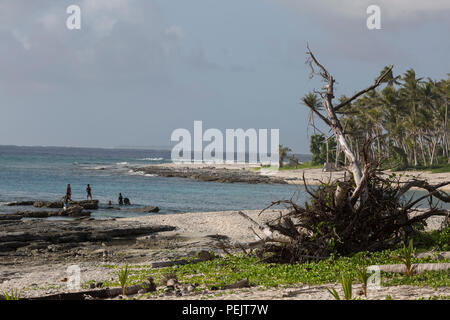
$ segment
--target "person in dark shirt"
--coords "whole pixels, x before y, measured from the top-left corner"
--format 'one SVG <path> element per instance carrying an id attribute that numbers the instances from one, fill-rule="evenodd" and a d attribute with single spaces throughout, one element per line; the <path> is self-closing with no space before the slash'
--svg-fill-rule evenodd
<path id="1" fill-rule="evenodd" d="M 123 205 L 123 197 L 121 193 L 119 193 L 119 196 L 118 201 L 119 205 Z"/>
<path id="2" fill-rule="evenodd" d="M 87 184 L 86 190 L 87 196 L 87 200 L 90 198 L 92 200 L 91 188 L 89 184 Z"/>
<path id="3" fill-rule="evenodd" d="M 69 200 L 72 201 L 71 196 L 71 187 L 69 183 L 67 186 L 66 193 L 66 197 L 68 202 Z"/>

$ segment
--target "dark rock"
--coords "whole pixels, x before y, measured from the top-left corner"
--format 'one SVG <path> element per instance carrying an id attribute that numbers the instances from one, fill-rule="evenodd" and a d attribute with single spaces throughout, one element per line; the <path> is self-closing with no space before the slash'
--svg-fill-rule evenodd
<path id="1" fill-rule="evenodd" d="M 221 288 L 222 290 L 229 289 L 237 289 L 246 287 L 250 287 L 249 281 L 248 278 L 244 278 L 246 279 L 238 280 L 234 283 L 229 285 L 222 286 Z"/>
<path id="2" fill-rule="evenodd" d="M 68 208 L 64 209 L 58 211 L 58 215 L 62 216 L 75 217 L 83 217 L 90 216 L 90 212 L 83 212 L 83 207 L 79 205 L 70 205 Z"/>
<path id="3" fill-rule="evenodd" d="M 57 211 L 20 211 L 15 214 L 20 215 L 23 217 L 30 218 L 45 218 L 59 215 Z"/>
<path id="4" fill-rule="evenodd" d="M 35 201 L 33 200 L 31 201 L 25 201 L 11 202 L 4 205 L 8 206 L 31 206 L 33 205 Z"/>
<path id="5" fill-rule="evenodd" d="M 3 252 L 14 251 L 18 248 L 26 246 L 28 244 L 25 242 L 16 241 L 12 242 L 4 242 L 0 243 L 0 252 Z"/>
<path id="6" fill-rule="evenodd" d="M 0 214 L 0 220 L 9 220 L 7 221 L 14 220 L 18 220 L 22 219 L 22 216 L 17 214 Z"/>
<path id="7" fill-rule="evenodd" d="M 128 211 L 135 212 L 144 213 L 148 213 L 159 212 L 160 209 L 156 206 L 147 206 L 143 208 L 137 208 L 131 209 Z"/>
<path id="8" fill-rule="evenodd" d="M 199 260 L 200 259 L 202 261 L 208 261 L 212 259 L 212 257 L 211 253 L 205 250 L 203 250 L 198 253 Z"/>
<path id="9" fill-rule="evenodd" d="M 62 201 L 50 202 L 52 201 L 35 201 L 33 204 L 34 207 L 41 208 L 63 208 L 64 204 Z"/>
<path id="10" fill-rule="evenodd" d="M 202 181 L 229 183 L 265 184 L 286 184 L 287 182 L 283 179 L 271 176 L 264 175 L 248 170 L 229 170 L 225 168 L 206 167 L 202 168 L 182 167 L 167 167 L 156 165 L 137 169 L 135 170 L 148 174 L 152 174 L 164 177 L 175 177 L 192 179 Z"/>
<path id="11" fill-rule="evenodd" d="M 84 209 L 87 210 L 94 210 L 98 209 L 99 201 L 100 200 L 85 200 L 81 201 L 73 201 L 69 203 L 69 206 L 75 205 L 80 206 Z"/>

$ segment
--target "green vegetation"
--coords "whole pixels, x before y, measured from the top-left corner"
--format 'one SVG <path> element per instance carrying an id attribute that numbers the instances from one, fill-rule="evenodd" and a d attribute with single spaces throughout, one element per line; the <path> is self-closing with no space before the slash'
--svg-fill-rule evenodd
<path id="1" fill-rule="evenodd" d="M 396 76 L 390 71 L 384 80 L 385 86 L 376 90 L 372 90 L 339 110 L 339 118 L 351 148 L 357 154 L 361 154 L 367 137 L 372 137 L 372 142 L 370 146 L 370 158 L 382 161 L 385 168 L 392 168 L 396 170 L 434 168 L 432 172 L 450 172 L 450 125 L 449 121 L 450 77 L 437 81 L 427 78 L 418 77 L 413 69 L 409 69 L 402 76 Z M 336 156 L 334 138 L 328 139 L 328 149 L 325 136 L 316 134 L 311 137 L 310 149 L 313 154 L 313 164 L 324 164 L 328 156 L 328 162 L 333 162 Z M 303 103 L 317 110 L 323 109 L 322 104 L 316 93 L 309 93 L 303 97 Z M 314 116 L 310 112 L 310 121 L 315 129 Z M 342 96 L 339 101 L 345 101 L 348 97 Z M 386 66 L 380 74 L 384 74 L 388 70 Z"/>
<path id="2" fill-rule="evenodd" d="M 362 266 L 357 269 L 357 271 L 358 277 L 362 284 L 362 286 L 363 292 L 365 297 L 367 297 L 367 285 L 370 275 L 367 271 L 366 266 Z"/>
<path id="3" fill-rule="evenodd" d="M 368 265 L 387 264 L 393 264 L 397 262 L 396 258 L 402 254 L 403 249 L 398 249 L 378 252 L 361 252 L 349 257 L 331 257 L 325 260 L 299 264 L 285 264 L 263 263 L 257 257 L 237 255 L 229 256 L 208 261 L 167 268 L 153 269 L 148 266 L 129 266 L 129 284 L 140 284 L 150 276 L 154 278 L 156 283 L 164 283 L 167 274 L 174 274 L 180 283 L 198 284 L 196 290 L 217 288 L 234 283 L 238 280 L 248 278 L 251 285 L 266 287 L 292 286 L 297 284 L 314 285 L 335 283 L 339 276 L 343 274 L 353 282 L 362 283 L 361 276 L 358 270 Z M 387 286 L 401 283 L 419 286 L 431 286 L 450 285 L 450 275 L 446 272 L 437 272 L 431 271 L 426 273 L 409 277 L 389 274 L 382 272 L 382 279 L 387 279 L 381 283 Z M 410 262 L 415 263 L 434 262 L 431 258 L 418 258 L 412 257 Z M 103 286 L 116 286 L 120 283 L 106 281 Z M 450 262 L 450 259 L 444 259 L 439 262 Z M 116 266 L 106 265 L 107 268 L 117 268 Z"/>
<path id="4" fill-rule="evenodd" d="M 450 277 L 449 272 L 445 270 L 446 271 L 428 271 L 418 274 L 414 274 L 410 276 L 402 276 L 404 275 L 394 273 L 384 274 L 382 278 L 382 285 L 387 286 L 409 285 L 418 286 L 427 286 L 435 288 L 440 287 L 446 287 L 450 286 Z"/>
<path id="5" fill-rule="evenodd" d="M 352 300 L 352 278 L 346 274 L 342 274 L 341 277 L 340 282 L 344 292 L 344 299 L 347 300 Z M 341 300 L 339 295 L 335 289 L 331 288 L 332 289 L 327 288 L 328 292 L 337 300 Z"/>
<path id="6" fill-rule="evenodd" d="M 314 165 L 322 167 L 323 164 L 326 163 L 335 162 L 336 158 L 336 150 L 337 144 L 334 136 L 332 136 L 327 140 L 323 134 L 313 134 L 310 139 L 310 150 L 312 154 L 312 158 L 311 163 Z M 339 161 L 344 161 L 344 155 L 340 153 Z"/>
<path id="7" fill-rule="evenodd" d="M 422 232 L 418 233 L 414 239 L 415 245 L 422 248 L 426 248 L 438 251 L 450 251 L 450 225 L 440 230 L 436 230 L 429 232 Z"/>
<path id="8" fill-rule="evenodd" d="M 404 264 L 405 265 L 408 277 L 412 276 L 413 273 L 415 268 L 414 267 L 412 262 L 414 257 L 415 250 L 413 246 L 413 239 L 410 239 L 408 245 L 409 246 L 404 245 L 401 251 L 401 255 L 396 258 L 398 260 Z"/>
<path id="9" fill-rule="evenodd" d="M 322 166 L 321 165 L 317 165 L 311 164 L 313 163 L 308 161 L 303 163 L 296 165 L 298 166 L 286 166 L 286 165 L 278 169 L 281 170 L 294 170 L 303 169 L 318 168 L 322 168 Z"/>
<path id="10" fill-rule="evenodd" d="M 295 166 L 285 165 L 282 167 L 277 168 L 282 171 L 285 170 L 298 170 L 305 169 L 318 168 L 322 168 L 322 165 L 316 165 L 309 161 L 306 161 Z M 269 168 L 272 166 L 268 165 L 263 165 L 260 167 L 254 167 L 250 168 L 250 170 L 255 171 L 259 171 L 263 168 Z"/>
<path id="11" fill-rule="evenodd" d="M 20 292 L 17 290 L 13 289 L 9 292 L 5 291 L 4 290 L 3 295 L 5 299 L 6 300 L 19 300 L 20 298 Z"/>
<path id="12" fill-rule="evenodd" d="M 293 151 L 288 147 L 284 147 L 283 145 L 279 145 L 279 151 L 278 149 L 279 155 L 279 168 L 282 168 L 284 164 L 283 165 L 284 160 L 286 157 L 288 153 L 288 152 Z"/>
<path id="13" fill-rule="evenodd" d="M 128 282 L 128 280 L 130 273 L 128 268 L 128 264 L 126 264 L 124 268 L 123 266 L 117 273 L 119 281 L 119 283 L 122 289 L 122 295 L 125 296 L 126 294 L 126 289 Z"/>

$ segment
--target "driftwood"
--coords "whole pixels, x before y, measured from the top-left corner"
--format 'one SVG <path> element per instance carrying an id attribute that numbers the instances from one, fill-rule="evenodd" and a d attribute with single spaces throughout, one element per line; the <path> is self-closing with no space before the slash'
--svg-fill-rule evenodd
<path id="1" fill-rule="evenodd" d="M 225 285 L 221 287 L 222 290 L 231 289 L 237 289 L 250 287 L 249 279 L 248 278 L 244 278 L 246 279 L 238 280 L 234 283 L 229 285 Z"/>
<path id="2" fill-rule="evenodd" d="M 422 273 L 426 271 L 445 271 L 450 269 L 450 263 L 421 263 L 419 264 L 413 264 L 412 267 L 413 273 Z M 388 265 L 373 265 L 368 267 L 369 270 L 379 269 L 379 270 L 384 272 L 401 273 L 407 273 L 406 266 L 402 264 L 390 264 Z"/>
<path id="3" fill-rule="evenodd" d="M 50 295 L 38 297 L 25 298 L 20 300 L 85 300 L 90 297 L 98 299 L 104 299 L 113 298 L 118 296 L 122 294 L 122 288 L 107 288 L 103 289 L 89 290 L 84 291 L 64 293 Z M 141 289 L 145 289 L 148 285 L 146 282 L 142 284 L 136 285 L 126 287 L 125 295 L 133 295 L 138 293 Z"/>

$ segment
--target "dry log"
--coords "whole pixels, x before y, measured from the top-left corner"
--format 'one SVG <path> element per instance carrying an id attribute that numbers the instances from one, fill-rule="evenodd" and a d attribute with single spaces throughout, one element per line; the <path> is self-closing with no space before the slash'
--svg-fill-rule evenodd
<path id="1" fill-rule="evenodd" d="M 450 263 L 423 263 L 419 264 L 413 264 L 412 269 L 413 267 L 414 273 L 422 273 L 426 271 L 445 271 L 450 269 Z M 368 267 L 368 269 L 380 268 L 379 270 L 384 272 L 403 273 L 407 273 L 405 265 L 401 264 L 390 264 L 388 265 L 373 265 Z"/>
<path id="2" fill-rule="evenodd" d="M 87 295 L 88 296 L 99 299 L 103 299 L 112 298 L 116 297 L 122 294 L 122 288 L 107 288 L 103 289 L 90 290 L 77 292 L 63 293 L 37 297 L 28 298 L 20 299 L 23 300 L 85 300 Z M 126 295 L 132 295 L 137 294 L 139 290 L 146 288 L 147 283 L 143 283 L 138 285 L 128 286 L 125 291 Z"/>

